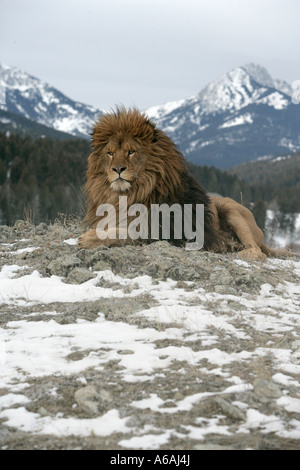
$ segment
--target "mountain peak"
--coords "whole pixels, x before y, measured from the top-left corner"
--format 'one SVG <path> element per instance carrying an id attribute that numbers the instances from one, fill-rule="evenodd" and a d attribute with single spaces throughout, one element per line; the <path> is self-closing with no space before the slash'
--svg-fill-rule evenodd
<path id="1" fill-rule="evenodd" d="M 201 108 L 204 112 L 211 113 L 222 112 L 226 110 L 232 112 L 240 109 L 259 100 L 266 92 L 273 93 L 275 88 L 277 93 L 291 96 L 292 90 L 290 85 L 283 80 L 273 79 L 266 68 L 254 63 L 250 63 L 243 66 L 238 67 L 231 70 L 214 81 L 210 82 L 205 88 L 200 91 L 198 98 L 201 103 Z M 277 99 L 284 101 L 283 96 Z"/>
<path id="2" fill-rule="evenodd" d="M 247 71 L 250 76 L 258 83 L 262 85 L 267 87 L 274 88 L 291 97 L 292 91 L 291 85 L 287 82 L 281 79 L 273 79 L 272 77 L 265 67 L 254 63 L 250 63 L 243 66 L 242 68 Z"/>
<path id="3" fill-rule="evenodd" d="M 4 64 L 0 64 L 0 108 L 6 111 L 21 115 L 39 123 L 60 131 L 66 132 L 79 137 L 88 137 L 97 118 L 101 112 L 95 108 L 72 100 L 56 89 L 47 83 L 15 67 L 9 66 Z"/>
<path id="4" fill-rule="evenodd" d="M 43 81 L 30 75 L 24 71 L 19 68 L 0 63 L 0 88 L 3 89 L 18 88 L 22 87 L 23 89 L 28 88 L 39 83 L 41 83 L 45 85 Z"/>
<path id="5" fill-rule="evenodd" d="M 282 80 L 273 79 L 265 67 L 251 63 L 233 69 L 205 86 L 198 95 L 188 98 L 182 102 L 170 103 L 150 109 L 150 114 L 161 128 L 166 131 L 182 150 L 189 160 L 199 164 L 214 165 L 220 168 L 227 168 L 239 162 L 255 159 L 264 155 L 278 155 L 299 149 L 300 143 L 298 124 L 298 116 L 300 109 L 291 102 L 291 86 Z"/>
<path id="6" fill-rule="evenodd" d="M 238 67 L 231 70 L 206 86 L 200 92 L 198 96 L 203 111 L 207 113 L 215 113 L 227 110 L 232 112 L 251 103 L 258 87 L 256 83 L 244 67 Z"/>
<path id="7" fill-rule="evenodd" d="M 262 66 L 254 63 L 245 64 L 245 65 L 241 67 L 258 83 L 265 86 L 270 87 L 274 87 L 274 81 L 270 74 L 265 67 Z"/>

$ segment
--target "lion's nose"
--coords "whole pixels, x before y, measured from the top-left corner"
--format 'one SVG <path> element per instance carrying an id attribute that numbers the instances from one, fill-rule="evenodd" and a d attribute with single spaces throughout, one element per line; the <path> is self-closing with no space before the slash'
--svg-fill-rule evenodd
<path id="1" fill-rule="evenodd" d="M 117 167 L 113 167 L 112 170 L 118 173 L 119 174 L 120 174 L 127 169 L 126 168 L 125 166 L 119 166 Z"/>

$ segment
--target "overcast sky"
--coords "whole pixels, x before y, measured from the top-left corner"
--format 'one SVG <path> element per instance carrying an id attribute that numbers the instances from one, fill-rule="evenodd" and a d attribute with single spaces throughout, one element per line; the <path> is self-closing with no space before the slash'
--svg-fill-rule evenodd
<path id="1" fill-rule="evenodd" d="M 115 104 L 135 105 L 142 109 L 158 104 L 195 95 L 208 83 L 235 67 L 251 62 L 265 66 L 274 78 L 282 78 L 290 83 L 300 78 L 300 0 L 295 0 L 0 0 L 0 62 L 21 68 L 29 73 L 50 83 L 72 99 L 103 109 L 113 108 Z"/>

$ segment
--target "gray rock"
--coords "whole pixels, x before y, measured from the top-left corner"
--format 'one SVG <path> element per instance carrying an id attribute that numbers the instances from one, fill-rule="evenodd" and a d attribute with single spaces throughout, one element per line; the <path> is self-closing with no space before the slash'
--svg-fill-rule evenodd
<path id="1" fill-rule="evenodd" d="M 246 414 L 239 408 L 228 401 L 220 397 L 217 397 L 213 400 L 216 402 L 218 406 L 225 415 L 236 421 L 242 421 L 246 420 Z"/>
<path id="2" fill-rule="evenodd" d="M 282 394 L 280 389 L 278 385 L 277 386 L 274 382 L 264 379 L 260 378 L 256 378 L 253 383 L 254 391 L 255 395 L 262 401 L 267 401 L 272 398 L 277 398 L 281 397 Z"/>
<path id="3" fill-rule="evenodd" d="M 100 271 L 111 270 L 111 267 L 109 263 L 105 261 L 101 260 L 100 259 L 93 267 L 93 271 Z"/>
<path id="4" fill-rule="evenodd" d="M 292 350 L 296 350 L 300 349 L 300 340 L 294 340 L 291 345 Z"/>
<path id="5" fill-rule="evenodd" d="M 213 290 L 214 290 L 215 293 L 223 294 L 228 295 L 234 295 L 236 294 L 236 290 L 232 287 L 229 285 L 216 285 Z"/>
<path id="6" fill-rule="evenodd" d="M 176 408 L 176 403 L 170 400 L 168 401 L 167 401 L 161 405 L 160 404 L 160 408 Z"/>
<path id="7" fill-rule="evenodd" d="M 216 268 L 210 275 L 210 281 L 212 285 L 232 285 L 233 283 L 233 278 L 228 270 L 224 269 L 220 269 Z"/>
<path id="8" fill-rule="evenodd" d="M 35 230 L 36 234 L 44 234 L 48 229 L 48 225 L 45 223 L 43 222 L 38 225 L 37 225 Z"/>
<path id="9" fill-rule="evenodd" d="M 47 267 L 47 272 L 48 272 L 53 275 L 61 276 L 66 277 L 72 269 L 76 268 L 82 264 L 82 261 L 74 255 L 67 255 L 58 258 L 50 262 L 48 266 Z"/>
<path id="10" fill-rule="evenodd" d="M 7 226 L 0 226 L 0 241 L 6 243 L 7 243 L 11 242 L 12 232 L 12 228 Z"/>
<path id="11" fill-rule="evenodd" d="M 48 416 L 53 417 L 54 417 L 53 413 L 48 412 L 44 407 L 40 407 L 38 410 L 39 414 L 44 417 Z"/>
<path id="12" fill-rule="evenodd" d="M 105 390 L 92 385 L 78 389 L 75 393 L 74 397 L 76 402 L 81 410 L 90 415 L 98 415 L 103 414 L 111 402 L 111 398 L 109 393 Z"/>
<path id="13" fill-rule="evenodd" d="M 241 288 L 242 290 L 246 287 L 253 289 L 258 287 L 263 283 L 265 282 L 265 279 L 260 277 L 256 274 L 256 275 L 251 274 L 253 273 L 245 273 L 235 277 L 235 284 Z"/>
<path id="14" fill-rule="evenodd" d="M 169 277 L 175 280 L 189 281 L 193 281 L 200 280 L 204 277 L 205 273 L 203 268 L 198 269 L 198 270 L 191 266 L 190 267 L 177 265 L 169 268 L 165 276 L 165 277 Z"/>
<path id="15" fill-rule="evenodd" d="M 81 284 L 91 279 L 97 277 L 91 271 L 85 268 L 79 267 L 75 267 L 69 274 L 66 280 L 67 283 L 74 284 Z"/>

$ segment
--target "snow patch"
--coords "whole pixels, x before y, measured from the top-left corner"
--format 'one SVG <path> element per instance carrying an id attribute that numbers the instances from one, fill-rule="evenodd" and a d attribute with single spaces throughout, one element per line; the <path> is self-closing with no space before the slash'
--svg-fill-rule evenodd
<path id="1" fill-rule="evenodd" d="M 281 110 L 287 107 L 290 103 L 289 99 L 288 99 L 281 93 L 277 91 L 275 91 L 267 96 L 258 100 L 259 103 L 266 104 L 271 107 L 272 107 L 277 110 Z"/>
<path id="2" fill-rule="evenodd" d="M 233 119 L 231 119 L 227 121 L 218 128 L 228 128 L 230 127 L 253 123 L 253 119 L 250 113 L 246 113 L 246 114 L 238 116 Z"/>

